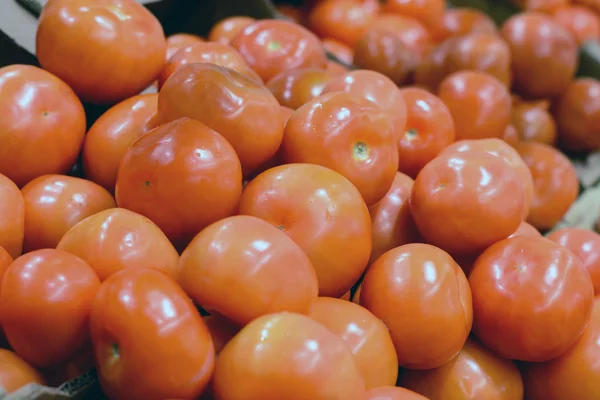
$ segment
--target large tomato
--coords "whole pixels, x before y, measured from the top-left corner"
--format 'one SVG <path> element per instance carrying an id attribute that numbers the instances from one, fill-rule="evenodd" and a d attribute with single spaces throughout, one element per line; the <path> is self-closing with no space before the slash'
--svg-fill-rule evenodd
<path id="1" fill-rule="evenodd" d="M 235 213 L 241 193 L 242 185 L 241 166 L 233 148 L 223 137 L 202 123 L 188 118 L 181 118 L 155 129 L 140 138 L 131 145 L 123 157 L 119 167 L 116 189 L 116 199 L 119 206 L 146 216 L 159 226 L 171 241 L 179 248 L 186 245 L 202 228 L 218 220 Z"/>
<path id="2" fill-rule="evenodd" d="M 159 21 L 141 4 L 133 0 L 48 0 L 39 19 L 36 40 L 36 55 L 43 68 L 55 74 L 66 82 L 82 99 L 95 103 L 108 104 L 123 100 L 139 93 L 154 81 L 164 65 L 167 46 L 163 31 Z"/>
<path id="3" fill-rule="evenodd" d="M 216 42 L 224 44 L 229 44 L 242 30 L 256 21 L 254 18 L 243 16 L 233 16 L 224 19 L 215 24 L 211 29 L 208 36 L 208 40 L 212 42 Z"/>
<path id="4" fill-rule="evenodd" d="M 469 277 L 473 298 L 474 325 L 473 331 L 487 347 L 502 357 L 527 361 L 542 362 L 561 355 L 578 340 L 589 320 L 593 302 L 594 290 L 591 279 L 580 260 L 565 248 L 545 238 L 528 236 L 517 236 L 497 243 L 487 249 L 477 260 Z"/>
<path id="5" fill-rule="evenodd" d="M 9 394 L 28 384 L 35 384 L 44 385 L 45 381 L 42 375 L 12 351 L 4 349 L 0 349 L 0 386 L 3 394 Z"/>
<path id="6" fill-rule="evenodd" d="M 478 9 L 465 7 L 450 8 L 445 11 L 441 26 L 433 30 L 437 40 L 444 40 L 451 37 L 464 35 L 475 32 L 490 33 L 497 33 L 497 28 L 495 22 L 491 17 Z"/>
<path id="7" fill-rule="evenodd" d="M 13 258 L 20 256 L 22 252 L 24 236 L 24 231 L 25 205 L 22 193 L 14 183 L 4 175 L 0 174 L 0 247 L 4 248 Z"/>
<path id="8" fill-rule="evenodd" d="M 279 313 L 264 316 L 256 319 L 243 328 L 225 347 L 218 358 L 215 370 L 213 388 L 218 400 L 281 400 L 364 400 L 366 394 L 365 385 L 350 350 L 345 342 L 320 324 L 303 315 L 291 313 Z"/>
<path id="9" fill-rule="evenodd" d="M 52 173 L 65 173 L 70 170 L 76 160 L 84 138 L 86 128 L 85 115 L 82 104 L 70 88 L 62 81 L 50 73 L 32 66 L 12 65 L 0 69 L 0 108 L 4 113 L 0 121 L 0 173 L 5 175 L 21 187 L 31 180 L 42 175 Z"/>
<path id="10" fill-rule="evenodd" d="M 149 268 L 139 268 L 120 271 L 103 282 L 93 303 L 90 315 L 90 329 L 100 384 L 108 397 L 116 400 L 179 399 L 193 399 L 199 397 L 208 384 L 214 368 L 215 352 L 210 334 L 200 315 L 190 300 L 176 282 L 161 271 Z"/>
<path id="11" fill-rule="evenodd" d="M 281 105 L 296 109 L 318 96 L 322 93 L 326 84 L 334 76 L 328 71 L 323 69 L 313 68 L 304 68 L 300 69 L 290 70 L 283 71 L 268 81 L 266 85 Z"/>
<path id="12" fill-rule="evenodd" d="M 436 368 L 452 360 L 462 348 L 467 339 L 471 329 L 472 319 L 471 293 L 464 273 L 449 254 L 438 248 L 425 244 L 408 244 L 389 251 L 380 257 L 368 270 L 362 283 L 360 297 L 360 304 L 369 310 L 387 325 L 397 353 L 399 365 L 410 369 L 427 369 Z"/>
<path id="13" fill-rule="evenodd" d="M 321 166 L 309 164 L 291 164 L 273 168 L 259 175 L 246 186 L 242 195 L 239 208 L 239 214 L 253 215 L 266 220 L 287 234 L 306 252 L 316 271 L 319 284 L 319 295 L 324 296 L 338 297 L 346 293 L 360 277 L 368 262 L 371 251 L 371 222 L 368 209 L 356 187 L 339 173 Z"/>
<path id="14" fill-rule="evenodd" d="M 88 320 L 92 302 L 100 286 L 100 281 L 90 266 L 79 258 L 61 250 L 45 249 L 31 252 L 16 259 L 9 267 L 3 276 L 0 291 L 0 317 L 2 327 L 11 346 L 19 356 L 33 365 L 41 367 L 54 365 L 68 360 L 84 348 L 89 339 Z"/>
<path id="15" fill-rule="evenodd" d="M 550 145 L 555 145 L 557 138 L 557 127 L 553 117 L 548 110 L 549 106 L 549 102 L 545 101 L 540 101 L 536 102 L 521 102 L 512 106 L 511 122 L 517 132 L 519 141 L 531 141 L 538 142 Z M 577 124 L 582 124 L 580 119 Z"/>

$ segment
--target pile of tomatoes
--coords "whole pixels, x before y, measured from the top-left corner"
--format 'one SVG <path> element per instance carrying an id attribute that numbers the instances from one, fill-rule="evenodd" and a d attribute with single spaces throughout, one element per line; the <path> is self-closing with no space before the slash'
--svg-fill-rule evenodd
<path id="1" fill-rule="evenodd" d="M 560 221 L 579 195 L 577 172 L 561 149 L 585 153 L 600 150 L 600 81 L 574 77 L 578 62 L 578 38 L 548 14 L 525 10 L 498 28 L 489 17 L 471 8 L 446 9 L 442 0 L 312 0 L 303 7 L 279 6 L 286 19 L 255 20 L 240 15 L 218 22 L 205 39 L 187 33 L 166 37 L 157 19 L 134 0 L 49 0 L 39 20 L 36 53 L 42 68 L 15 64 L 0 69 L 0 387 L 11 393 L 30 383 L 56 386 L 94 368 L 107 399 L 338 400 L 498 399 L 560 400 L 600 399 L 600 234 L 572 227 L 541 236 Z M 87 129 L 83 102 L 112 106 Z M 86 179 L 67 175 L 78 159 Z"/>

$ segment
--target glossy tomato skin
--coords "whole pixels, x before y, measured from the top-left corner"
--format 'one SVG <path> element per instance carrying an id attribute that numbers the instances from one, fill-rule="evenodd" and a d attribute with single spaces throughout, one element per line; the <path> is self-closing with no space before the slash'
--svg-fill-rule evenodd
<path id="1" fill-rule="evenodd" d="M 445 2 L 442 0 L 387 0 L 383 9 L 385 12 L 394 13 L 411 17 L 417 19 L 427 26 L 430 30 L 436 27 L 442 22 L 445 9 Z"/>
<path id="2" fill-rule="evenodd" d="M 242 326 L 263 315 L 276 312 L 287 311 L 306 314 L 318 295 L 318 284 L 316 274 L 308 257 L 298 245 L 284 233 L 268 222 L 253 216 L 239 215 L 220 220 L 204 229 L 195 237 L 182 254 L 179 266 L 179 284 L 191 298 L 209 312 L 215 311 L 234 322 Z M 237 288 L 235 294 L 227 291 L 233 287 Z"/>
<path id="3" fill-rule="evenodd" d="M 514 3 L 521 7 L 523 9 L 529 11 L 536 11 L 544 13 L 550 14 L 558 10 L 567 6 L 570 0 L 514 0 Z M 581 1 L 579 0 L 575 0 L 574 2 Z"/>
<path id="4" fill-rule="evenodd" d="M 474 8 L 462 7 L 453 8 L 447 9 L 444 14 L 441 27 L 434 30 L 437 40 L 444 40 L 451 37 L 468 34 L 473 32 L 494 33 L 498 32 L 494 21 L 486 14 Z"/>
<path id="5" fill-rule="evenodd" d="M 520 141 L 531 141 L 538 142 L 550 145 L 555 145 L 557 138 L 557 128 L 554 119 L 548 110 L 549 104 L 545 101 L 539 102 L 524 102 L 514 105 L 511 116 L 511 122 L 517 131 Z"/>
<path id="6" fill-rule="evenodd" d="M 249 400 L 253 399 L 272 400 L 282 399 L 293 400 L 363 400 L 366 394 L 365 385 L 350 350 L 344 341 L 318 323 L 303 315 L 291 313 L 278 313 L 264 316 L 254 320 L 240 331 L 225 347 L 219 356 L 216 364 L 213 388 L 218 399 L 223 400 Z M 274 375 L 279 379 L 273 380 Z"/>
<path id="7" fill-rule="evenodd" d="M 0 289 L 0 316 L 2 327 L 11 346 L 17 354 L 34 366 L 43 367 L 57 364 L 66 361 L 83 349 L 89 340 L 88 321 L 91 305 L 100 285 L 100 281 L 90 266 L 81 259 L 64 251 L 51 249 L 44 249 L 31 252 L 16 259 L 5 272 Z"/>
<path id="8" fill-rule="evenodd" d="M 319 283 L 319 296 L 339 297 L 349 290 L 358 279 L 367 265 L 371 251 L 371 222 L 367 206 L 356 188 L 345 178 L 337 172 L 321 166 L 309 164 L 291 164 L 273 168 L 259 175 L 245 187 L 239 206 L 239 215 L 251 215 L 267 220 L 287 234 L 305 251 L 314 266 Z"/>
<path id="9" fill-rule="evenodd" d="M 166 38 L 166 42 L 167 46 L 166 51 L 166 62 L 176 53 L 180 50 L 193 45 L 203 42 L 204 40 L 200 37 L 196 35 L 185 33 L 180 33 L 174 34 Z"/>
<path id="10" fill-rule="evenodd" d="M 66 251 L 83 259 L 92 267 L 102 282 L 115 273 L 123 269 L 149 267 L 160 269 L 174 278 L 177 276 L 179 256 L 177 252 L 166 236 L 154 223 L 144 216 L 122 208 L 111 208 L 97 213 L 82 220 L 66 232 L 55 248 Z"/>
<path id="11" fill-rule="evenodd" d="M 574 5 L 561 8 L 554 12 L 553 17 L 556 22 L 571 33 L 580 45 L 589 40 L 596 40 L 600 38 L 600 20 L 597 14 L 585 7 Z"/>
<path id="12" fill-rule="evenodd" d="M 82 144 L 86 130 L 85 113 L 81 103 L 73 91 L 62 81 L 48 72 L 33 66 L 19 65 L 11 65 L 0 69 L 0 108 L 6 112 L 0 122 L 0 133 L 3 145 L 0 149 L 0 173 L 4 174 L 20 187 L 38 176 L 51 173 L 66 173 L 74 164 Z M 41 152 L 44 156 L 40 157 Z"/>
<path id="13" fill-rule="evenodd" d="M 281 149 L 284 161 L 288 163 L 308 163 L 322 165 L 340 173 L 356 186 L 368 206 L 373 205 L 383 198 L 391 186 L 398 167 L 398 155 L 395 132 L 386 114 L 374 103 L 365 99 L 342 92 L 336 92 L 323 95 L 305 104 L 294 113 L 286 125 Z"/>
<path id="14" fill-rule="evenodd" d="M 428 400 L 425 397 L 417 393 L 401 387 L 391 386 L 382 386 L 377 388 L 372 389 L 367 392 L 367 400 Z"/>
<path id="15" fill-rule="evenodd" d="M 398 373 L 398 361 L 395 349 L 387 327 L 384 323 L 366 309 L 354 303 L 340 299 L 325 297 L 319 297 L 313 304 L 308 316 L 321 324 L 344 341 L 351 349 L 355 362 L 359 369 L 364 380 L 367 389 L 388 385 L 395 385 Z"/>
<path id="16" fill-rule="evenodd" d="M 23 248 L 25 252 L 45 248 L 55 248 L 59 241 L 67 231 L 80 221 L 103 210 L 115 207 L 115 201 L 113 197 L 107 190 L 92 182 L 84 179 L 60 175 L 46 175 L 33 180 L 23 187 L 22 192 L 25 204 L 25 231 Z"/>
<path id="17" fill-rule="evenodd" d="M 4 248 L 14 259 L 22 254 L 24 234 L 25 203 L 21 192 L 14 182 L 0 173 L 0 246 Z"/>
<path id="18" fill-rule="evenodd" d="M 293 109 L 297 109 L 306 103 L 321 95 L 326 84 L 334 76 L 328 71 L 323 69 L 313 68 L 304 68 L 306 69 L 287 70 L 282 72 L 274 77 L 266 83 L 267 88 L 270 90 L 278 101 L 280 105 L 288 107 Z"/>
<path id="19" fill-rule="evenodd" d="M 433 44 L 433 40 L 429 31 L 419 20 L 405 15 L 385 13 L 378 16 L 372 26 L 395 34 L 406 47 L 411 51 L 413 63 L 410 68 L 416 67 L 416 63 L 420 62 L 421 58 L 431 50 Z"/>
<path id="20" fill-rule="evenodd" d="M 0 245 L 0 283 L 2 279 L 2 277 L 9 266 L 14 260 L 12 256 L 2 247 Z"/>
<path id="21" fill-rule="evenodd" d="M 243 16 L 232 16 L 222 20 L 213 26 L 208 36 L 208 40 L 212 42 L 216 42 L 225 44 L 229 44 L 242 30 L 256 21 L 254 18 Z"/>
<path id="22" fill-rule="evenodd" d="M 24 386 L 32 383 L 42 385 L 46 384 L 42 375 L 25 361 L 12 351 L 4 349 L 0 349 L 0 386 L 5 392 L 2 393 L 10 394 Z"/>
<path id="23" fill-rule="evenodd" d="M 332 38 L 325 38 L 321 40 L 324 47 L 328 52 L 332 54 L 340 61 L 350 66 L 353 62 L 354 53 L 352 48 L 344 43 Z"/>
<path id="24" fill-rule="evenodd" d="M 161 89 L 158 102 L 158 120 L 163 124 L 182 117 L 193 118 L 205 124 L 225 137 L 236 151 L 246 175 L 275 154 L 281 143 L 284 128 L 279 104 L 273 95 L 262 85 L 233 70 L 209 64 L 189 64 L 178 69 Z M 197 107 L 200 101 L 203 107 Z M 211 98 L 210 102 L 204 101 Z"/>
<path id="25" fill-rule="evenodd" d="M 526 236 L 518 236 L 498 242 L 486 250 L 476 261 L 469 278 L 473 299 L 474 322 L 473 331 L 485 346 L 504 358 L 537 362 L 542 362 L 561 355 L 579 339 L 589 320 L 593 302 L 594 291 L 591 279 L 580 260 L 565 248 L 545 238 Z M 560 325 L 555 321 L 564 321 Z"/>
<path id="26" fill-rule="evenodd" d="M 130 146 L 120 163 L 116 188 L 116 199 L 119 206 L 146 216 L 156 224 L 178 248 L 184 246 L 204 227 L 218 220 L 235 213 L 241 192 L 242 179 L 240 162 L 233 148 L 226 139 L 202 123 L 188 118 L 181 118 L 155 129 L 140 138 Z"/>
<path id="27" fill-rule="evenodd" d="M 90 315 L 90 329 L 100 384 L 103 390 L 109 398 L 117 400 L 184 398 L 197 398 L 206 388 L 214 368 L 215 352 L 210 334 L 196 308 L 176 282 L 161 271 L 150 268 L 140 268 L 120 271 L 104 281 L 93 303 Z"/>
<path id="28" fill-rule="evenodd" d="M 534 227 L 528 223 L 524 221 L 525 222 L 522 222 L 518 229 L 511 235 L 508 237 L 510 238 L 518 236 L 533 236 L 538 237 L 542 236 L 540 232 Z"/>
<path id="29" fill-rule="evenodd" d="M 97 119 L 86 134 L 83 147 L 82 158 L 86 178 L 95 182 L 114 193 L 119 162 L 127 149 L 137 138 L 150 130 L 150 120 L 157 113 L 158 94 L 152 93 L 134 96 L 115 105 Z"/>
<path id="30" fill-rule="evenodd" d="M 163 30 L 158 20 L 142 5 L 132 0 L 51 0 L 46 4 L 40 17 L 36 38 L 36 53 L 41 66 L 64 80 L 82 99 L 94 103 L 109 104 L 117 102 L 139 93 L 155 79 L 164 65 L 167 46 Z"/>
<path id="31" fill-rule="evenodd" d="M 231 45 L 239 51 L 249 65 L 265 82 L 284 70 L 303 68 L 325 68 L 327 60 L 326 53 L 319 39 L 311 32 L 305 28 L 294 23 L 282 20 L 261 20 L 246 27 L 232 40 Z"/>

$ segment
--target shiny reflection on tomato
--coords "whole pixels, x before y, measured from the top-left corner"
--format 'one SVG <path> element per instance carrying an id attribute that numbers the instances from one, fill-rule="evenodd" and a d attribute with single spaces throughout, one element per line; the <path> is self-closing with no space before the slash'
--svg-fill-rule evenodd
<path id="1" fill-rule="evenodd" d="M 334 76 L 328 71 L 323 69 L 309 68 L 304 69 L 286 70 L 275 76 L 266 83 L 266 87 L 270 90 L 278 101 L 280 105 L 288 107 L 293 109 L 297 109 L 306 103 L 321 95 L 327 83 Z"/>

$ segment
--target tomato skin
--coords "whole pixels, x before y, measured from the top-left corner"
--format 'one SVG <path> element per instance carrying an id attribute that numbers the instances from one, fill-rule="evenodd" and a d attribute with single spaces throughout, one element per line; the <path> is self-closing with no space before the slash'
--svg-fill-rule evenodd
<path id="1" fill-rule="evenodd" d="M 518 236 L 529 236 L 540 237 L 542 236 L 540 232 L 534 227 L 528 223 L 524 221 L 520 225 L 518 229 L 512 234 L 508 237 L 510 238 Z"/>
<path id="2" fill-rule="evenodd" d="M 585 7 L 575 6 L 562 7 L 554 12 L 553 17 L 556 22 L 572 34 L 580 45 L 589 40 L 596 40 L 600 38 L 600 19 L 597 14 Z"/>
<path id="3" fill-rule="evenodd" d="M 179 33 L 177 34 L 173 34 L 166 38 L 166 42 L 167 46 L 166 51 L 166 59 L 167 63 L 172 56 L 180 50 L 204 41 L 201 37 L 192 34 L 184 33 Z"/>
<path id="4" fill-rule="evenodd" d="M 4 332 L 12 348 L 26 361 L 34 366 L 43 367 L 57 364 L 67 360 L 82 350 L 89 340 L 88 319 L 92 301 L 100 286 L 100 281 L 89 265 L 79 258 L 61 250 L 44 249 L 31 252 L 16 259 L 5 272 L 0 289 L 0 318 Z"/>
<path id="5" fill-rule="evenodd" d="M 262 85 L 233 70 L 210 64 L 188 64 L 177 70 L 161 89 L 158 101 L 159 122 L 166 123 L 182 117 L 193 118 L 205 124 L 225 137 L 234 148 L 240 160 L 245 176 L 256 168 L 274 155 L 280 146 L 283 135 L 283 121 L 280 111 L 280 106 L 274 96 Z M 202 107 L 197 106 L 198 102 L 203 103 Z M 207 98 L 212 100 L 206 103 Z"/>
<path id="6" fill-rule="evenodd" d="M 318 323 L 303 315 L 291 313 L 276 313 L 257 318 L 246 326 L 225 346 L 216 363 L 213 388 L 217 398 L 221 400 L 249 400 L 253 399 L 272 400 L 282 399 L 293 400 L 364 400 L 366 392 L 363 380 L 346 343 Z M 273 380 L 274 375 L 279 379 Z"/>
<path id="7" fill-rule="evenodd" d="M 215 353 L 210 333 L 193 304 L 176 282 L 161 271 L 150 268 L 137 268 L 120 271 L 104 281 L 94 301 L 90 315 L 90 329 L 100 384 L 107 397 L 117 400 L 122 399 L 134 400 L 138 399 L 197 398 L 206 388 L 214 368 Z"/>
<path id="8" fill-rule="evenodd" d="M 429 400 L 417 393 L 411 391 L 407 389 L 401 387 L 389 386 L 380 386 L 382 387 L 375 388 L 368 391 L 367 396 L 367 400 Z"/>
<path id="9" fill-rule="evenodd" d="M 287 311 L 306 314 L 318 294 L 318 284 L 316 274 L 308 257 L 296 243 L 285 234 L 268 222 L 253 216 L 239 215 L 220 220 L 202 230 L 187 247 L 182 254 L 179 265 L 179 283 L 185 292 L 198 304 L 210 312 L 215 311 L 234 322 L 242 326 L 263 315 L 278 312 Z M 235 295 L 227 291 L 231 287 L 237 288 Z"/>
<path id="10" fill-rule="evenodd" d="M 45 381 L 42 375 L 12 351 L 4 349 L 0 349 L 0 387 L 2 387 L 4 393 L 9 394 L 28 384 L 33 383 L 44 385 Z"/>
<path id="11" fill-rule="evenodd" d="M 73 91 L 62 81 L 48 72 L 33 66 L 19 65 L 11 65 L 0 69 L 0 108 L 7 112 L 0 121 L 0 133 L 3 144 L 0 148 L 0 173 L 4 174 L 20 187 L 38 176 L 51 173 L 66 173 L 75 162 L 84 138 L 86 126 L 83 106 Z M 41 152 L 44 156 L 40 157 Z"/>
<path id="12" fill-rule="evenodd" d="M 226 139 L 202 123 L 188 118 L 181 118 L 157 128 L 136 140 L 125 153 L 119 167 L 116 189 L 116 198 L 118 206 L 144 215 L 157 224 L 178 249 L 184 246 L 204 227 L 220 219 L 234 214 L 241 194 L 242 179 L 240 162 L 233 148 Z"/>
<path id="13" fill-rule="evenodd" d="M 286 70 L 275 76 L 265 84 L 278 101 L 280 105 L 288 107 L 293 109 L 297 109 L 306 103 L 321 95 L 326 84 L 333 76 L 329 71 L 321 69 L 311 68 L 306 69 Z"/>
<path id="14" fill-rule="evenodd" d="M 549 104 L 545 101 L 539 102 L 522 102 L 513 106 L 511 121 L 518 133 L 520 141 L 533 141 L 551 145 L 555 145 L 557 138 L 557 129 L 556 124 L 552 116 L 548 110 Z"/>
<path id="15" fill-rule="evenodd" d="M 442 21 L 446 6 L 444 0 L 387 0 L 383 8 L 384 12 L 395 13 L 417 19 L 427 26 L 429 29 L 433 29 L 438 26 L 439 26 Z"/>
<path id="16" fill-rule="evenodd" d="M 332 38 L 325 38 L 321 40 L 324 47 L 328 52 L 332 54 L 340 61 L 347 65 L 351 65 L 353 63 L 354 53 L 352 48 L 344 43 Z"/>
<path id="17" fill-rule="evenodd" d="M 513 2 L 525 10 L 530 11 L 536 11 L 550 14 L 554 12 L 567 6 L 570 0 L 513 0 Z M 579 0 L 575 0 L 574 2 L 580 1 Z"/>
<path id="18" fill-rule="evenodd" d="M 139 93 L 155 79 L 164 65 L 167 45 L 163 30 L 158 20 L 142 5 L 132 0 L 50 0 L 46 4 L 40 17 L 36 37 L 36 53 L 39 61 L 43 68 L 63 79 L 82 99 L 94 103 L 109 104 L 117 102 Z"/>
<path id="19" fill-rule="evenodd" d="M 216 42 L 224 44 L 229 44 L 243 29 L 257 21 L 253 18 L 244 16 L 233 16 L 221 20 L 212 27 L 207 39 L 211 42 Z"/>
<path id="20" fill-rule="evenodd" d="M 417 19 L 404 15 L 385 13 L 378 16 L 372 26 L 378 28 L 396 35 L 407 48 L 411 50 L 413 62 L 418 64 L 423 56 L 429 52 L 433 44 L 431 35 L 427 28 Z M 410 68 L 417 67 L 413 63 Z"/>
<path id="21" fill-rule="evenodd" d="M 344 75 L 349 72 L 349 68 L 345 66 L 340 63 L 334 61 L 328 60 L 325 70 L 326 69 L 332 76 L 336 76 L 335 77 Z"/>
<path id="22" fill-rule="evenodd" d="M 486 14 L 476 9 L 465 7 L 463 8 L 459 7 L 457 8 L 451 8 L 446 10 L 443 17 L 441 28 L 434 30 L 437 40 L 444 40 L 448 38 L 467 34 L 475 32 L 492 33 L 497 33 L 497 28 L 494 21 Z"/>
<path id="23" fill-rule="evenodd" d="M 16 258 L 22 254 L 24 234 L 25 203 L 21 192 L 14 182 L 0 173 L 0 246 L 8 252 L 12 258 Z"/>
<path id="24" fill-rule="evenodd" d="M 103 210 L 115 207 L 115 200 L 107 190 L 92 182 L 84 179 L 61 175 L 45 175 L 33 180 L 23 187 L 22 192 L 25 205 L 25 219 L 24 252 L 45 248 L 55 248 L 65 233 L 80 221 Z"/>
<path id="25" fill-rule="evenodd" d="M 315 269 L 319 284 L 319 296 L 339 297 L 349 290 L 358 279 L 367 265 L 371 251 L 371 222 L 367 207 L 357 189 L 345 178 L 337 172 L 321 166 L 310 164 L 289 164 L 273 168 L 259 175 L 245 187 L 239 206 L 239 215 L 252 215 L 266 220 L 274 225 L 290 236 L 307 254 Z"/>
<path id="26" fill-rule="evenodd" d="M 536 362 L 547 361 L 564 353 L 579 339 L 589 320 L 593 302 L 594 291 L 591 279 L 580 260 L 565 248 L 545 238 L 526 236 L 518 236 L 498 242 L 486 250 L 476 261 L 469 278 L 473 299 L 474 324 L 473 331 L 486 347 L 504 358 Z M 557 325 L 555 321 L 564 321 Z"/>
<path id="27" fill-rule="evenodd" d="M 308 316 L 321 324 L 345 342 L 351 350 L 356 364 L 360 371 L 367 389 L 388 385 L 395 385 L 398 374 L 398 362 L 394 346 L 386 325 L 366 309 L 349 301 L 334 298 L 320 297 L 313 304 Z"/>

